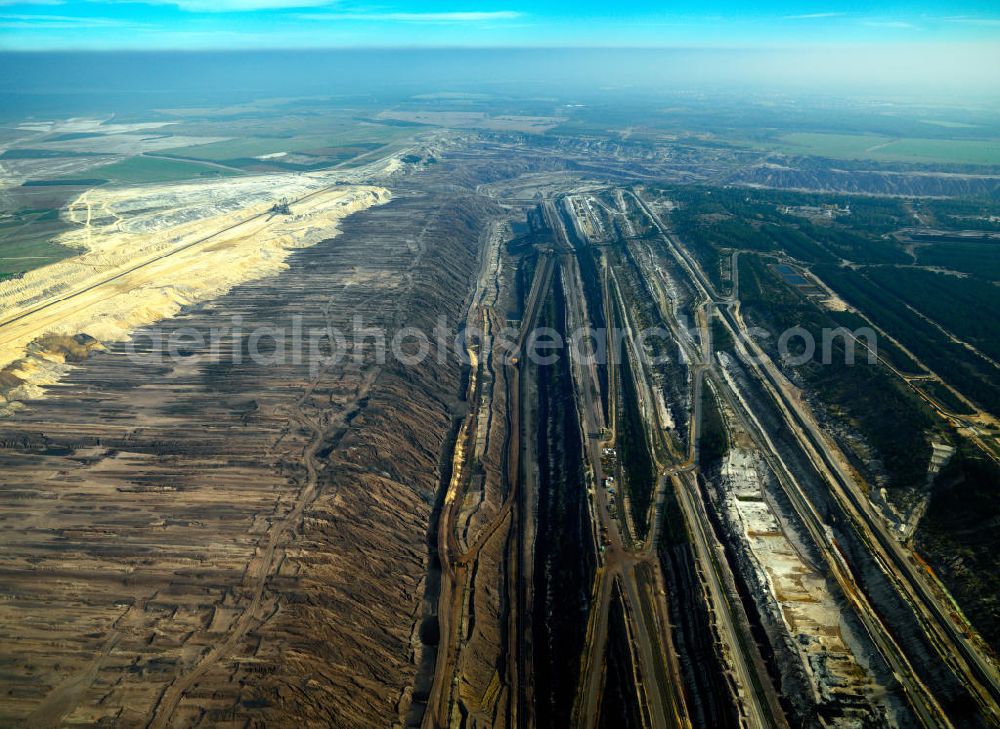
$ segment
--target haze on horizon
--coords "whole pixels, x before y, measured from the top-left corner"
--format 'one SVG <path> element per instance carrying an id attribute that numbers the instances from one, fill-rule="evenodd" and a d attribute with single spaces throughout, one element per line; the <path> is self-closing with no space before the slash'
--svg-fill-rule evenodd
<path id="1" fill-rule="evenodd" d="M 455 69 L 452 57 L 430 54 L 418 66 L 426 81 L 465 84 L 474 79 L 505 83 L 544 81 L 583 87 L 687 88 L 708 85 L 774 90 L 914 96 L 927 99 L 967 96 L 988 99 L 1000 93 L 995 68 L 1000 67 L 1000 12 L 993 3 L 977 1 L 863 4 L 844 0 L 807 4 L 778 0 L 747 8 L 731 0 L 706 4 L 685 0 L 670 7 L 644 0 L 619 8 L 596 2 L 501 0 L 488 6 L 437 2 L 399 2 L 375 7 L 344 0 L 147 0 L 140 2 L 60 0 L 0 1 L 0 51 L 226 51 L 328 49 L 483 49 Z M 0 82 L 7 91 L 35 84 L 33 75 L 23 79 L 22 64 L 8 59 L 0 69 Z M 409 62 L 397 62 L 396 76 L 416 76 Z"/>

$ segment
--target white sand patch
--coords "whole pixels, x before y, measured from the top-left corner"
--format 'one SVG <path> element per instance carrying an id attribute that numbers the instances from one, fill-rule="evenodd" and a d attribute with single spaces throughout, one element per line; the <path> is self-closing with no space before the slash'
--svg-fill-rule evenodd
<path id="1" fill-rule="evenodd" d="M 73 335 L 84 333 L 102 342 L 126 340 L 135 329 L 177 314 L 183 306 L 216 298 L 241 283 L 274 274 L 287 267 L 285 261 L 293 249 L 310 246 L 339 233 L 338 222 L 351 213 L 388 201 L 390 193 L 382 187 L 336 184 L 339 178 L 323 173 L 256 176 L 143 187 L 90 189 L 70 205 L 66 216 L 79 226 L 59 237 L 59 243 L 82 250 L 78 256 L 27 273 L 22 279 L 0 283 L 0 367 L 24 381 L 24 389 L 8 392 L 8 400 L 39 394 L 30 387 L 40 387 L 58 380 L 59 372 L 36 361 L 42 354 L 28 354 L 30 344 L 46 334 Z M 282 199 L 289 201 L 290 214 L 274 214 L 269 210 Z"/>
<path id="2" fill-rule="evenodd" d="M 826 585 L 824 577 L 809 565 L 798 552 L 766 497 L 760 469 L 764 467 L 757 452 L 736 448 L 727 455 L 723 468 L 723 486 L 725 494 L 725 506 L 731 521 L 740 527 L 740 538 L 744 540 L 756 570 L 763 577 L 778 608 L 778 612 L 810 678 L 817 698 L 823 703 L 838 695 L 866 695 L 873 689 L 872 679 L 862 667 L 842 634 L 840 609 Z"/>
<path id="3" fill-rule="evenodd" d="M 113 155 L 136 155 L 165 151 L 169 149 L 195 146 L 217 142 L 226 141 L 228 137 L 170 136 L 171 135 L 122 133 L 117 134 L 79 139 L 36 143 L 32 146 L 56 152 L 84 152 L 92 154 Z"/>
<path id="4" fill-rule="evenodd" d="M 104 119 L 82 118 L 72 118 L 70 119 L 33 122 L 28 122 L 18 125 L 18 129 L 49 134 L 66 133 L 92 133 L 113 134 L 156 130 L 178 123 L 173 121 L 159 122 L 150 122 L 126 124 L 120 123 L 105 123 Z"/>
<path id="5" fill-rule="evenodd" d="M 834 294 L 821 302 L 825 309 L 832 311 L 840 312 L 849 310 L 849 305 L 838 296 Z"/>

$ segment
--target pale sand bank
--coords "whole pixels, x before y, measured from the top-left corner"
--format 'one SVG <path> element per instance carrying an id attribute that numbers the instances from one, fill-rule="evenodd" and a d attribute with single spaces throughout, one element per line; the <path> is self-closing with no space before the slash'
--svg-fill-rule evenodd
<path id="1" fill-rule="evenodd" d="M 307 247 L 338 234 L 338 222 L 350 214 L 387 201 L 391 193 L 378 186 L 337 184 L 336 177 L 321 173 L 260 176 L 124 188 L 100 188 L 87 191 L 70 205 L 65 215 L 79 226 L 61 236 L 61 244 L 81 249 L 80 255 L 28 273 L 22 279 L 0 283 L 0 414 L 16 401 L 42 396 L 44 386 L 55 382 L 65 370 L 67 359 L 76 359 L 102 342 L 123 341 L 138 328 L 177 314 L 183 306 L 216 298 L 241 283 L 277 273 L 287 267 L 285 261 L 293 249 Z M 288 201 L 290 214 L 269 212 L 281 199 Z M 97 341 L 72 344 L 67 338 L 85 334 Z"/>

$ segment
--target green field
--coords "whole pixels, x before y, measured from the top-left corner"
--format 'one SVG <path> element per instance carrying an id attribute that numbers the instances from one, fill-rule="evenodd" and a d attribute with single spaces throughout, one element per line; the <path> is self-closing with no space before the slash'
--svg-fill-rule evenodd
<path id="1" fill-rule="evenodd" d="M 359 125 L 343 131 L 325 134 L 281 137 L 267 137 L 261 136 L 240 138 L 200 145 L 167 149 L 164 153 L 173 156 L 214 161 L 238 160 L 283 152 L 292 153 L 369 143 L 385 144 L 412 134 L 412 129 L 378 125 Z"/>
<path id="2" fill-rule="evenodd" d="M 231 176 L 241 174 L 237 171 L 187 161 L 139 156 L 89 170 L 93 174 L 117 183 L 146 183 L 167 182 L 210 177 Z"/>
<path id="3" fill-rule="evenodd" d="M 922 119 L 921 122 L 927 124 L 948 128 L 962 129 L 971 128 L 975 128 L 980 125 L 944 120 L 940 120 Z"/>
<path id="4" fill-rule="evenodd" d="M 780 148 L 787 152 L 845 159 L 869 159 L 881 161 L 928 163 L 978 164 L 1000 164 L 1000 140 L 951 140 L 908 138 L 894 138 L 875 135 L 824 134 L 819 133 L 791 133 L 778 138 Z"/>
<path id="5" fill-rule="evenodd" d="M 0 241 L 0 278 L 5 278 L 18 273 L 32 270 L 64 259 L 75 255 L 77 251 L 57 244 L 48 239 L 29 243 L 9 243 L 5 241 Z"/>
<path id="6" fill-rule="evenodd" d="M 54 238 L 67 229 L 68 225 L 61 220 L 56 209 L 26 209 L 5 217 L 0 222 L 0 280 L 24 272 L 73 256 L 75 251 L 52 242 Z"/>

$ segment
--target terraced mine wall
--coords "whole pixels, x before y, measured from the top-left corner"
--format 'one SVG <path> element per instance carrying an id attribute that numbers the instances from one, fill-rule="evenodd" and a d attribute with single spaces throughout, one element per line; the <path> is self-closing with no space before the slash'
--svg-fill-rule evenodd
<path id="1" fill-rule="evenodd" d="M 841 510 L 829 492 L 828 487 L 815 470 L 759 383 L 737 365 L 733 369 L 745 398 L 759 421 L 769 434 L 781 458 L 799 481 L 820 515 L 833 529 L 837 542 L 851 567 L 856 582 L 864 589 L 872 604 L 910 658 L 916 672 L 937 697 L 947 715 L 963 727 L 982 727 L 986 725 L 974 700 L 926 640 L 913 612 L 902 600 L 850 526 Z M 885 684 L 884 678 L 888 672 L 885 662 L 873 653 L 872 668 L 881 684 L 893 686 L 899 692 L 898 684 Z M 905 701 L 900 693 L 897 698 L 901 703 Z"/>
<path id="2" fill-rule="evenodd" d="M 391 204 L 348 218 L 339 237 L 294 253 L 282 275 L 239 286 L 224 297 L 138 333 L 136 352 L 151 354 L 150 338 L 189 329 L 204 333 L 238 315 L 243 333 L 222 336 L 222 362 L 213 362 L 193 343 L 176 359 L 139 364 L 117 343 L 71 372 L 43 401 L 0 423 L 0 502 L 9 526 L 0 537 L 3 641 L 13 658 L 0 669 L 5 695 L 0 725 L 115 722 L 115 726 L 200 726 L 231 722 L 279 726 L 294 715 L 300 723 L 338 727 L 387 726 L 406 715 L 420 650 L 420 609 L 428 558 L 426 537 L 438 482 L 438 456 L 449 430 L 461 371 L 456 357 L 439 364 L 432 355 L 421 366 L 377 362 L 369 345 L 358 356 L 313 372 L 308 358 L 259 365 L 246 358 L 246 332 L 258 326 L 283 326 L 297 316 L 304 331 L 333 325 L 348 331 L 355 313 L 369 326 L 393 332 L 410 325 L 430 331 L 440 313 L 457 322 L 474 268 L 480 230 L 496 208 L 452 183 L 445 163 L 419 180 L 400 180 Z"/>
<path id="3" fill-rule="evenodd" d="M 671 339 L 665 342 L 653 337 L 646 347 L 653 361 L 647 367 L 659 377 L 653 389 L 662 398 L 664 413 L 673 425 L 670 429 L 670 437 L 675 438 L 681 449 L 688 448 L 690 409 L 688 405 L 690 372 L 684 352 L 679 343 Z M 630 243 L 626 242 L 621 246 L 620 259 L 624 265 L 618 268 L 626 300 L 636 307 L 640 328 L 651 330 L 655 327 L 668 328 L 657 304 L 656 294 L 643 272 Z M 694 323 L 693 315 L 687 318 L 677 301 L 672 299 L 669 304 L 676 308 L 673 314 L 681 324 L 689 326 Z"/>
<path id="4" fill-rule="evenodd" d="M 632 517 L 634 521 L 637 539 L 646 539 L 647 515 L 656 485 L 656 472 L 646 435 L 645 427 L 640 410 L 639 398 L 626 343 L 623 343 L 617 356 L 619 385 L 618 413 L 619 445 L 626 482 L 626 488 L 631 501 Z"/>
<path id="5" fill-rule="evenodd" d="M 657 546 L 657 551 L 665 582 L 670 619 L 673 630 L 673 641 L 678 653 L 686 705 L 690 714 L 692 726 L 708 728 L 739 725 L 738 709 L 731 699 L 729 684 L 716 648 L 718 639 L 713 630 L 697 572 L 694 556 L 685 527 L 683 514 L 672 490 L 668 489 L 662 506 L 663 522 Z"/>
<path id="6" fill-rule="evenodd" d="M 1000 177 L 993 175 L 936 173 L 901 169 L 897 171 L 854 169 L 847 168 L 870 163 L 862 162 L 848 163 L 842 160 L 833 162 L 816 158 L 795 158 L 787 161 L 787 166 L 768 164 L 744 168 L 726 178 L 726 183 L 736 186 L 766 187 L 782 189 L 876 195 L 924 197 L 964 197 L 976 199 L 997 199 L 1000 195 Z"/>
<path id="7" fill-rule="evenodd" d="M 736 567 L 733 571 L 734 579 L 754 640 L 767 668 L 769 677 L 776 687 L 783 710 L 790 716 L 797 716 L 802 722 L 803 707 L 789 703 L 793 699 L 809 696 L 809 687 L 799 675 L 798 667 L 791 663 L 795 656 L 777 655 L 775 644 L 781 650 L 778 633 L 762 621 L 760 610 L 752 590 L 754 586 L 749 583 L 750 567 L 735 548 L 716 507 L 709 498 L 709 487 L 711 482 L 699 474 L 699 484 L 703 498 L 714 508 L 707 510 L 714 530 L 724 548 L 727 561 Z"/>
<path id="8" fill-rule="evenodd" d="M 537 528 L 535 545 L 533 643 L 536 719 L 537 726 L 569 726 L 578 679 L 581 650 L 584 645 L 596 559 L 592 551 L 585 477 L 583 470 L 583 442 L 575 407 L 573 386 L 568 357 L 560 356 L 554 363 L 538 366 L 538 411 L 537 448 L 539 470 Z M 552 327 L 566 337 L 565 301 L 561 276 L 557 274 L 549 304 L 545 309 L 541 325 Z"/>
<path id="9" fill-rule="evenodd" d="M 435 668 L 441 638 L 438 617 L 438 602 L 441 591 L 442 565 L 439 553 L 438 530 L 445 496 L 453 471 L 451 456 L 460 431 L 462 419 L 455 416 L 443 442 L 438 461 L 438 489 L 430 516 L 426 540 L 427 550 L 427 567 L 415 647 L 414 660 L 416 671 L 400 715 L 406 728 L 419 727 L 426 712 L 427 702 L 433 687 Z M 464 393 L 467 379 L 463 374 L 460 392 Z"/>
<path id="10" fill-rule="evenodd" d="M 701 441 L 708 446 L 701 449 L 699 483 L 713 527 L 726 552 L 728 562 L 736 567 L 733 572 L 740 597 L 749 620 L 755 640 L 778 692 L 784 710 L 801 726 L 819 725 L 816 697 L 799 656 L 789 642 L 803 635 L 788 634 L 782 617 L 774 611 L 764 593 L 772 589 L 759 575 L 747 548 L 738 532 L 741 526 L 725 509 L 723 493 L 723 462 L 730 448 L 722 416 L 711 390 L 707 388 L 702 392 L 703 411 Z M 842 719 L 842 706 L 822 706 L 827 722 Z M 767 483 L 768 498 L 773 500 L 780 489 L 770 478 Z M 811 564 L 821 564 L 821 558 L 814 548 L 808 548 Z M 797 533 L 800 543 L 808 545 L 808 537 Z M 875 648 L 865 645 L 868 654 Z M 869 715 L 864 720 L 875 723 Z M 787 511 L 781 517 L 787 518 Z"/>
<path id="11" fill-rule="evenodd" d="M 640 729 L 648 724 L 648 720 L 639 701 L 635 679 L 632 649 L 626 625 L 621 586 L 616 582 L 608 614 L 608 636 L 604 659 L 606 664 L 605 679 L 597 727 L 601 729 Z"/>
<path id="12" fill-rule="evenodd" d="M 579 238 L 576 226 L 566 210 L 560 207 L 560 214 L 570 242 L 574 249 L 580 271 L 584 295 L 591 327 L 600 332 L 605 329 L 607 325 L 605 316 L 600 274 L 597 265 L 597 251 Z M 600 361 L 596 366 L 601 396 L 601 402 L 604 418 L 608 418 L 608 370 L 606 362 Z"/>

